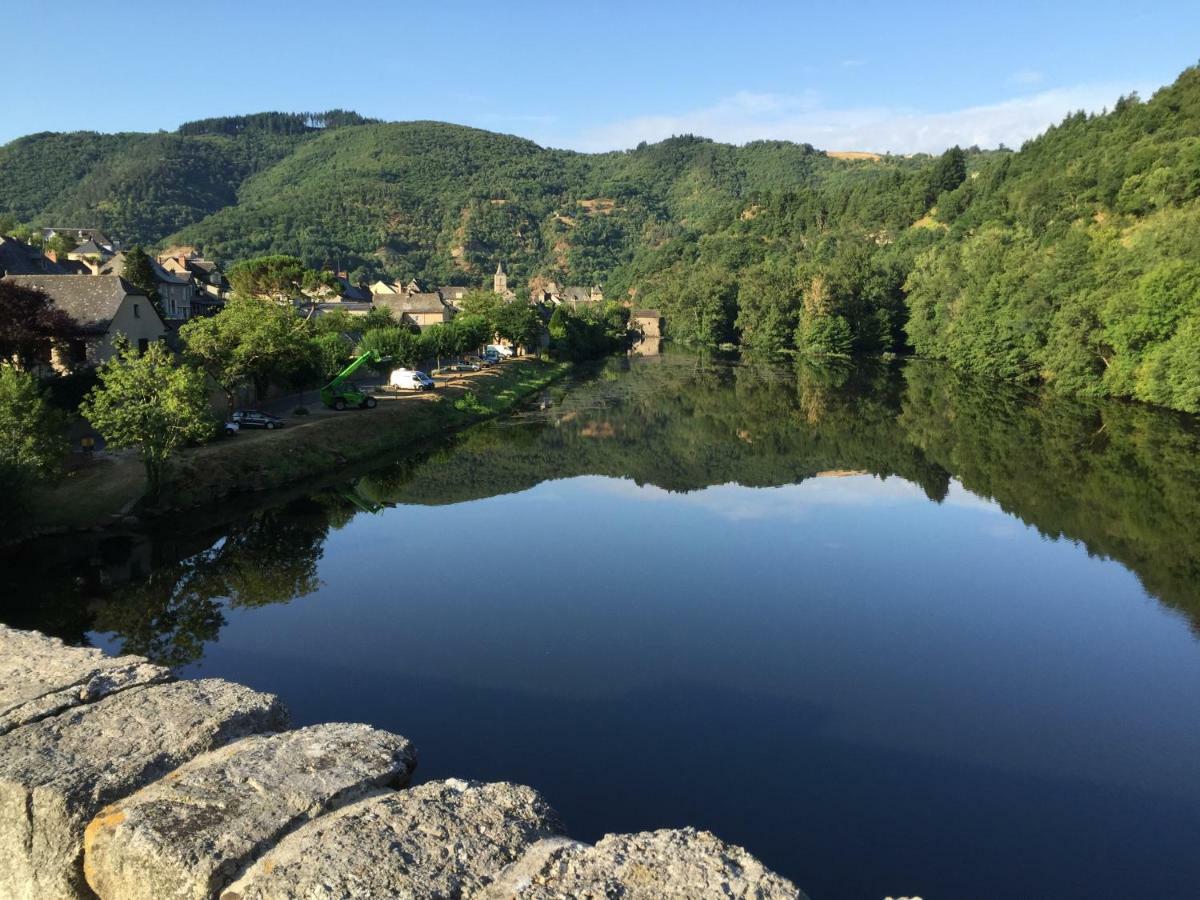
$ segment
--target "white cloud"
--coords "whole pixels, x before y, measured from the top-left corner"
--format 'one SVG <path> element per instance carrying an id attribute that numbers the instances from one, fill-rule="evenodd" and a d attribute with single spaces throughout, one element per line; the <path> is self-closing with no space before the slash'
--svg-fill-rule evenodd
<path id="1" fill-rule="evenodd" d="M 941 112 L 889 106 L 829 108 L 814 91 L 792 94 L 736 93 L 709 106 L 682 113 L 633 117 L 583 131 L 572 139 L 549 143 L 587 151 L 627 149 L 644 140 L 653 142 L 678 134 L 696 134 L 737 145 L 758 139 L 779 139 L 810 143 L 821 149 L 907 153 L 922 152 L 939 153 L 951 145 L 995 147 L 1002 143 L 1015 148 L 1075 110 L 1097 111 L 1112 106 L 1119 96 L 1132 90 L 1148 91 L 1146 86 L 1109 83 L 1050 89 L 994 103 Z"/>

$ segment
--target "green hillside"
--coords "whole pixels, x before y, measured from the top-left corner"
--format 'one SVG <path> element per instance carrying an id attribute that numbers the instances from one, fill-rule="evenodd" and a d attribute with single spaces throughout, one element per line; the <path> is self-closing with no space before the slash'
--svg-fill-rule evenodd
<path id="1" fill-rule="evenodd" d="M 338 262 L 361 278 L 417 278 L 424 283 L 482 284 L 502 259 L 519 289 L 538 275 L 573 284 L 602 284 L 607 295 L 663 309 L 672 338 L 697 343 L 737 342 L 756 350 L 825 354 L 916 352 L 980 374 L 1051 385 L 1070 393 L 1129 397 L 1189 411 L 1200 411 L 1200 70 L 1190 69 L 1148 101 L 1122 97 L 1106 115 L 1074 114 L 1017 152 L 950 149 L 940 157 L 836 159 L 806 145 L 764 141 L 736 147 L 688 135 L 622 152 L 585 154 L 543 148 L 520 138 L 436 122 L 379 123 L 342 111 L 313 115 L 272 113 L 189 123 L 170 135 L 37 134 L 0 147 L 0 217 L 27 223 L 97 225 L 130 242 L 195 244 L 224 262 L 267 253 L 299 254 L 312 266 Z"/>

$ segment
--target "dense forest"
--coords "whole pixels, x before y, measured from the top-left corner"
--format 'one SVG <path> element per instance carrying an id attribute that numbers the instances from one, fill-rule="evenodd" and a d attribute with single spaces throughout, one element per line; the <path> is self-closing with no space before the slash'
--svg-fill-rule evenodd
<path id="1" fill-rule="evenodd" d="M 39 134 L 0 147 L 0 223 L 99 225 L 128 242 L 195 245 L 224 262 L 270 253 L 296 253 L 312 266 L 339 265 L 363 279 L 415 277 L 425 283 L 482 284 L 501 258 L 518 288 L 540 276 L 571 284 L 601 284 L 608 296 L 663 310 L 670 336 L 680 341 L 828 355 L 910 353 L 946 360 L 961 369 L 1086 395 L 1124 397 L 1200 412 L 1200 69 L 1192 68 L 1148 101 L 1125 96 L 1104 114 L 1073 114 L 1016 152 L 950 148 L 943 155 L 846 160 L 801 144 L 763 140 L 735 147 L 688 135 L 618 153 L 586 154 L 546 149 L 523 139 L 438 122 L 378 123 L 345 111 L 229 117 L 186 124 L 173 134 Z"/>

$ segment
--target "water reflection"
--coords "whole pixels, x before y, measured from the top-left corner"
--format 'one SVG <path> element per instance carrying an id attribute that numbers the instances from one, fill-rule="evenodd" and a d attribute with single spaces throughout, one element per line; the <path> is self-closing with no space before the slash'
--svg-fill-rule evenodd
<path id="1" fill-rule="evenodd" d="M 219 635 L 229 609 L 285 603 L 314 591 L 326 536 L 354 519 L 398 504 L 442 505 L 518 492 L 549 480 L 599 474 L 673 492 L 695 492 L 714 485 L 777 487 L 850 472 L 900 477 L 938 504 L 946 500 L 955 480 L 974 495 L 990 499 L 1047 537 L 1080 541 L 1093 554 L 1113 558 L 1134 572 L 1149 593 L 1200 623 L 1200 485 L 1198 428 L 1187 418 L 1122 403 L 1087 404 L 961 379 L 935 365 L 790 367 L 751 361 L 741 365 L 684 355 L 667 354 L 611 362 L 587 380 L 551 389 L 514 418 L 470 431 L 441 449 L 388 465 L 309 496 L 275 497 L 227 518 L 217 509 L 156 526 L 152 532 L 111 535 L 87 533 L 35 542 L 0 560 L 0 578 L 9 588 L 0 619 L 83 642 L 88 632 L 114 633 L 124 649 L 176 667 L 197 660 Z"/>

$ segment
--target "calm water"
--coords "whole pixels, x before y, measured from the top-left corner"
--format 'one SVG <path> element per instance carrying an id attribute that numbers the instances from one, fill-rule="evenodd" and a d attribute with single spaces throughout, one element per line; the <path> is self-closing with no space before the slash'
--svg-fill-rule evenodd
<path id="1" fill-rule="evenodd" d="M 549 394 L 519 417 L 477 429 L 430 453 L 244 511 L 192 516 L 148 536 L 75 536 L 30 547 L 0 575 L 13 589 L 0 617 L 108 648 L 150 654 L 190 677 L 218 675 L 281 694 L 299 723 L 357 719 L 406 734 L 421 748 L 420 776 L 515 780 L 539 787 L 579 837 L 694 823 L 744 845 L 819 900 L 914 895 L 930 898 L 1196 897 L 1200 895 L 1200 437 L 1192 421 L 1125 405 L 1086 406 L 959 382 L 935 366 L 833 370 L 743 365 L 670 356 L 621 362 Z"/>

